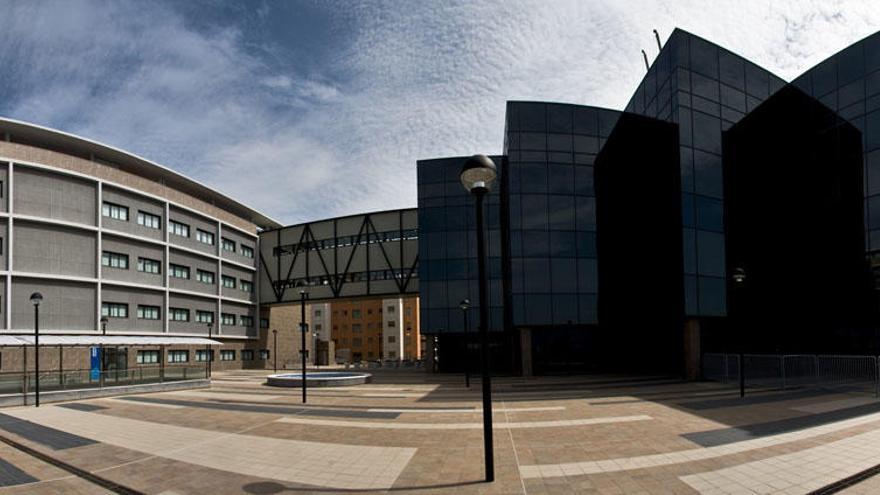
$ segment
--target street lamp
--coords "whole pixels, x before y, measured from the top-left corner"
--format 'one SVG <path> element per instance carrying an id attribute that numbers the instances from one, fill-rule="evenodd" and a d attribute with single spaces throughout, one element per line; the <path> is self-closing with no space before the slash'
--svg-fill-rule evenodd
<path id="1" fill-rule="evenodd" d="M 314 330 L 313 330 L 312 334 L 313 338 L 314 362 L 315 367 L 317 368 L 319 364 L 318 359 L 318 332 Z"/>
<path id="2" fill-rule="evenodd" d="M 480 353 L 482 388 L 485 472 L 487 482 L 494 482 L 494 464 L 490 374 L 489 370 L 488 305 L 488 296 L 486 266 L 484 215 L 484 210 L 483 206 L 485 198 L 497 176 L 497 167 L 491 159 L 484 155 L 474 155 L 465 162 L 460 173 L 460 180 L 465 189 L 475 197 L 476 221 L 476 227 L 479 287 L 479 309 Z"/>
<path id="3" fill-rule="evenodd" d="M 103 338 L 100 347 L 100 363 L 101 361 L 99 383 L 100 388 L 104 388 L 105 371 L 106 363 L 104 351 L 104 343 Z M 101 317 L 100 321 L 102 328 L 102 336 L 106 336 L 106 330 L 109 319 L 106 315 Z"/>
<path id="4" fill-rule="evenodd" d="M 212 337 L 212 322 L 207 324 L 209 342 L 206 343 L 206 348 L 205 350 L 207 363 L 206 368 L 207 372 L 207 376 L 209 379 L 212 375 L 212 361 L 210 341 Z"/>
<path id="5" fill-rule="evenodd" d="M 39 307 L 44 297 L 38 292 L 33 292 L 30 297 L 30 300 L 34 307 L 34 312 L 35 318 L 34 322 L 35 352 L 35 407 L 39 407 L 40 403 L 40 380 L 39 357 Z"/>
<path id="6" fill-rule="evenodd" d="M 301 333 L 301 350 L 302 372 L 301 376 L 302 390 L 302 402 L 306 404 L 307 398 L 307 382 L 306 359 L 307 354 L 306 345 L 306 335 L 307 331 L 305 303 L 308 298 L 308 292 L 304 289 L 300 290 L 301 302 L 301 321 L 300 325 Z"/>
<path id="7" fill-rule="evenodd" d="M 470 307 L 470 302 L 467 298 L 460 301 L 460 307 L 462 311 L 464 327 L 465 353 L 465 371 L 466 387 L 469 388 L 470 384 L 469 361 L 470 350 L 469 341 L 469 323 L 467 315 L 467 312 Z"/>
<path id="8" fill-rule="evenodd" d="M 740 338 L 739 353 L 739 374 L 740 396 L 743 399 L 745 392 L 745 375 L 743 345 L 742 331 L 740 330 L 739 332 L 741 336 Z M 746 280 L 746 274 L 744 268 L 740 267 L 735 268 L 732 277 L 735 283 L 735 286 L 739 289 L 743 288 Z"/>
<path id="9" fill-rule="evenodd" d="M 272 329 L 273 335 L 273 363 L 274 373 L 277 373 L 277 329 Z"/>

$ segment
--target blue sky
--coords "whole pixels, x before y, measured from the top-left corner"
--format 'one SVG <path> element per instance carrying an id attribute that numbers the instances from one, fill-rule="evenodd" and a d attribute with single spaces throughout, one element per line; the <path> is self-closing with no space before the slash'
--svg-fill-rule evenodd
<path id="1" fill-rule="evenodd" d="M 880 30 L 880 1 L 606 0 L 471 1 L 202 1 L 6 1 L 0 6 L 0 115 L 64 130 L 131 151 L 197 179 L 286 223 L 416 204 L 415 163 L 416 159 L 502 151 L 504 101 L 512 99 L 559 101 L 622 109 L 645 71 L 640 52 L 643 47 L 652 59 L 658 53 L 651 30 L 657 28 L 663 41 L 676 26 L 701 35 L 752 60 L 788 80 L 851 43 Z"/>

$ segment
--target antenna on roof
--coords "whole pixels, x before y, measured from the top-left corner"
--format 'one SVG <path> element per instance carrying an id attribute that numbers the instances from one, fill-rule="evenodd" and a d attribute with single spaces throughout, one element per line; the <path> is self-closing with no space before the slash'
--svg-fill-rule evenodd
<path id="1" fill-rule="evenodd" d="M 658 47 L 659 50 L 662 50 L 662 47 L 658 31 L 655 29 L 653 29 L 653 33 L 655 34 L 655 37 Z"/>
<path id="2" fill-rule="evenodd" d="M 651 69 L 648 61 L 648 58 L 646 52 L 642 49 L 641 51 L 644 58 L 645 65 L 647 70 Z"/>

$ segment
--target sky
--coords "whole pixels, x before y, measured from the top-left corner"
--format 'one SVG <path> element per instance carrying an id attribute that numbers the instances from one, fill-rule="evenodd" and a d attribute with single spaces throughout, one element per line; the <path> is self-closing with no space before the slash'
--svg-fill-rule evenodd
<path id="1" fill-rule="evenodd" d="M 185 174 L 287 224 L 363 212 L 416 206 L 416 159 L 502 152 L 506 100 L 554 101 L 623 109 L 645 71 L 641 48 L 653 59 L 658 51 L 652 30 L 657 28 L 663 42 L 677 26 L 730 49 L 789 81 L 829 56 L 880 29 L 880 0 L 656 0 L 500 0 L 496 1 L 382 0 L 187 1 L 1 0 L 0 12 L 0 116 L 52 127 L 129 151 Z"/>

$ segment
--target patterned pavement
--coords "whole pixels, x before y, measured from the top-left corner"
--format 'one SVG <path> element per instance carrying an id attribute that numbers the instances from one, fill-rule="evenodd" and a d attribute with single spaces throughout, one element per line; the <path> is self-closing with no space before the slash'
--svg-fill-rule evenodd
<path id="1" fill-rule="evenodd" d="M 0 487 L 0 493 L 107 493 L 96 481 L 150 494 L 225 493 L 393 493 L 539 494 L 550 493 L 621 494 L 807 494 L 833 484 L 838 493 L 859 494 L 880 493 L 880 478 L 871 469 L 880 464 L 880 401 L 871 396 L 825 391 L 751 391 L 745 400 L 739 399 L 737 390 L 714 383 L 687 383 L 665 377 L 591 376 L 530 379 L 499 378 L 494 381 L 494 407 L 496 482 L 483 484 L 481 406 L 478 382 L 467 390 L 458 376 L 434 376 L 407 370 L 377 370 L 373 385 L 309 390 L 309 404 L 301 404 L 299 390 L 270 389 L 262 384 L 265 373 L 246 371 L 217 373 L 211 389 L 149 394 L 0 410 Z"/>

